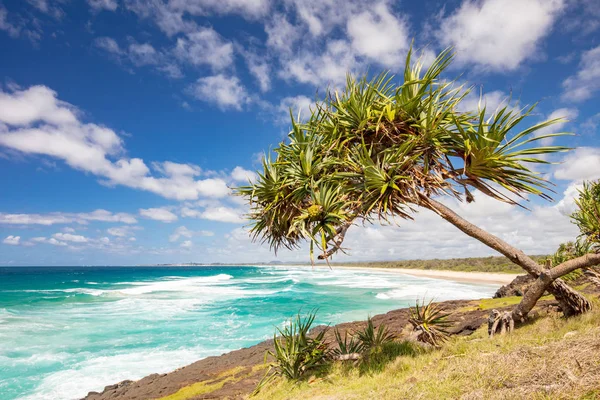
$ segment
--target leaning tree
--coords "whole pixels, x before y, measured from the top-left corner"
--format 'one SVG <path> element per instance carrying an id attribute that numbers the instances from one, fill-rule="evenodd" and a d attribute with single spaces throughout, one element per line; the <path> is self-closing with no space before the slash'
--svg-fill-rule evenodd
<path id="1" fill-rule="evenodd" d="M 563 272 L 600 262 L 600 254 L 587 255 L 547 270 L 522 251 L 461 217 L 443 202 L 444 196 L 472 202 L 475 192 L 518 206 L 532 194 L 550 200 L 551 184 L 530 166 L 545 163 L 548 154 L 570 150 L 566 147 L 538 145 L 544 140 L 564 133 L 544 133 L 544 128 L 563 120 L 551 120 L 525 127 L 527 117 L 531 114 L 533 107 L 516 111 L 507 105 L 488 115 L 488 110 L 466 111 L 460 106 L 470 89 L 440 77 L 454 56 L 446 49 L 424 72 L 420 60 L 412 64 L 410 51 L 407 57 L 402 84 L 394 84 L 394 77 L 384 73 L 373 79 L 348 77 L 344 91 L 332 90 L 311 109 L 310 117 L 303 120 L 292 118 L 288 142 L 282 143 L 266 158 L 255 182 L 236 190 L 250 202 L 251 233 L 254 239 L 266 242 L 276 251 L 281 248 L 296 248 L 304 241 L 309 240 L 311 261 L 316 247 L 318 258 L 328 260 L 335 252 L 344 251 L 342 245 L 347 231 L 353 224 L 395 221 L 412 218 L 419 208 L 431 210 L 463 232 L 504 255 L 542 283 L 538 286 L 552 293 L 559 302 L 565 315 L 581 314 L 591 308 L 590 302 L 559 279 Z M 514 318 L 523 319 L 531 309 L 529 291 L 524 302 L 513 311 Z"/>

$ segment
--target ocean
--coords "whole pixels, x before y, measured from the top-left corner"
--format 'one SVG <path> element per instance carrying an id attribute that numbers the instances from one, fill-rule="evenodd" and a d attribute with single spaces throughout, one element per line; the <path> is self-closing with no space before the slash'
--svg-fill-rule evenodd
<path id="1" fill-rule="evenodd" d="M 472 284 L 409 276 L 393 272 L 354 269 L 269 266 L 263 267 L 220 266 L 216 267 L 28 267 L 0 268 L 0 400 L 45 400 L 78 399 L 93 391 L 101 391 L 105 386 L 126 379 L 136 380 L 152 373 L 165 373 L 205 357 L 252 345 L 272 337 L 275 326 L 281 326 L 298 311 L 306 312 L 318 308 L 317 324 L 330 324 L 365 319 L 369 316 L 414 304 L 417 299 L 473 299 L 491 296 L 500 285 Z"/>

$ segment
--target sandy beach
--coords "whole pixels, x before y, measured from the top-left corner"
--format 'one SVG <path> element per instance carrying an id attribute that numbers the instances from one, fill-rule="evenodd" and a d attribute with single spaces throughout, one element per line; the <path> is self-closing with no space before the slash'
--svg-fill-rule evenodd
<path id="1" fill-rule="evenodd" d="M 416 269 L 394 268 L 370 268 L 346 266 L 334 266 L 331 268 L 357 269 L 374 270 L 386 272 L 394 272 L 414 276 L 449 280 L 461 282 L 475 283 L 498 284 L 506 285 L 516 278 L 518 274 L 493 273 L 479 272 L 471 272 L 440 270 L 424 270 Z"/>
<path id="2" fill-rule="evenodd" d="M 480 272 L 453 271 L 449 270 L 432 270 L 401 268 L 390 268 L 370 267 L 346 265 L 332 265 L 331 269 L 347 269 L 371 271 L 378 271 L 392 273 L 396 273 L 414 276 L 455 281 L 460 282 L 490 284 L 497 284 L 506 285 L 513 281 L 519 274 L 502 273 Z M 316 270 L 322 269 L 327 271 L 329 267 L 322 265 L 313 266 L 301 264 L 283 264 L 274 266 L 277 267 L 312 268 Z M 255 265 L 259 267 L 266 265 Z"/>

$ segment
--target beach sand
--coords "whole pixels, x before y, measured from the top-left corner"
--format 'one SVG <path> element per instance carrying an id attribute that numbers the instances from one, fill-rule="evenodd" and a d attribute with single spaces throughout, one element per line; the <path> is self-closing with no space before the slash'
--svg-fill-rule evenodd
<path id="1" fill-rule="evenodd" d="M 379 268 L 375 267 L 371 268 L 347 266 L 332 266 L 333 269 L 337 268 L 350 269 L 374 270 L 378 271 L 399 273 L 413 276 L 450 280 L 460 282 L 474 283 L 491 284 L 500 284 L 504 285 L 513 281 L 519 274 L 498 273 L 476 272 L 470 272 L 443 270 L 427 270 L 415 269 L 393 268 Z"/>

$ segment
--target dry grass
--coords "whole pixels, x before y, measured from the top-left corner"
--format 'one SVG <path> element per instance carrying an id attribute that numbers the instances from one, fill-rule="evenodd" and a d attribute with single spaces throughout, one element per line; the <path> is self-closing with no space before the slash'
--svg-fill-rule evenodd
<path id="1" fill-rule="evenodd" d="M 328 377 L 309 383 L 294 384 L 282 381 L 261 393 L 257 398 L 262 399 L 467 399 L 600 399 L 600 304 L 596 303 L 594 310 L 586 315 L 566 320 L 552 313 L 518 329 L 513 335 L 488 339 L 484 327 L 471 336 L 454 338 L 439 351 L 434 351 L 414 357 L 405 356 L 399 357 L 385 368 L 380 374 L 363 375 L 356 369 L 349 370 L 336 365 Z"/>

